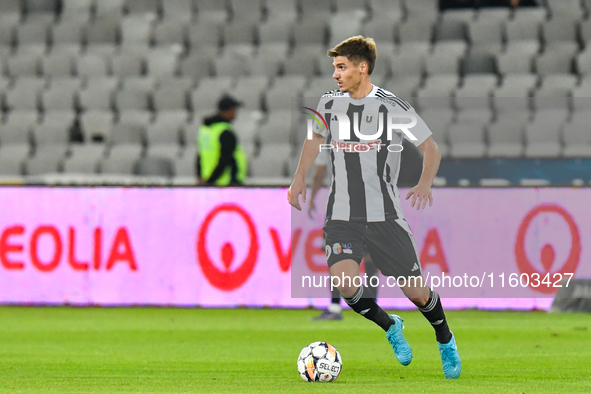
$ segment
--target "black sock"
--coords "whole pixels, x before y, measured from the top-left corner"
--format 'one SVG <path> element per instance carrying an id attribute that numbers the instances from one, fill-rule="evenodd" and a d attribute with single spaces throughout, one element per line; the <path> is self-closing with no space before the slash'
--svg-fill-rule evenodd
<path id="1" fill-rule="evenodd" d="M 340 297 L 341 299 L 340 293 L 337 287 L 334 287 L 331 292 L 332 296 L 331 304 L 340 304 Z"/>
<path id="2" fill-rule="evenodd" d="M 425 317 L 432 325 L 435 329 L 437 341 L 442 344 L 448 343 L 451 339 L 451 332 L 448 327 L 444 312 L 438 293 L 435 291 L 431 290 L 429 299 L 426 305 L 418 308 Z"/>
<path id="3" fill-rule="evenodd" d="M 379 325 L 384 331 L 388 331 L 391 325 L 395 323 L 393 319 L 378 305 L 370 292 L 366 293 L 366 297 L 362 297 L 366 290 L 362 285 L 353 296 L 349 298 L 344 297 L 346 302 L 354 311 Z"/>

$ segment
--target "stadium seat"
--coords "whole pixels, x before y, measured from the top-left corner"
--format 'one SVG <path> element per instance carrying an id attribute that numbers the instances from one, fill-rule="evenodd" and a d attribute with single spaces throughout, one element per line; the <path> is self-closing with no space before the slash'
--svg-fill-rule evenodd
<path id="1" fill-rule="evenodd" d="M 394 78 L 400 79 L 406 76 L 422 76 L 425 70 L 425 62 L 426 57 L 421 53 L 415 53 L 411 51 L 412 47 L 407 47 L 409 50 L 402 50 L 395 54 L 391 63 L 391 71 Z"/>
<path id="2" fill-rule="evenodd" d="M 33 140 L 36 146 L 55 145 L 67 145 L 70 141 L 70 132 L 75 120 L 75 112 L 71 109 L 69 110 L 57 110 L 49 111 L 44 114 L 40 123 L 36 124 L 33 130 Z"/>
<path id="3" fill-rule="evenodd" d="M 175 20 L 171 18 L 163 21 L 155 25 L 151 33 L 151 38 L 156 46 L 164 46 L 177 45 L 183 48 L 185 44 L 186 31 L 188 24 L 186 20 Z"/>
<path id="4" fill-rule="evenodd" d="M 506 52 L 498 56 L 497 60 L 497 64 L 499 72 L 504 75 L 513 74 L 527 74 L 532 72 L 534 55 L 527 51 L 533 50 L 528 41 L 527 45 L 524 45 L 525 48 L 519 45 L 513 45 L 508 47 Z"/>
<path id="5" fill-rule="evenodd" d="M 155 16 L 151 14 L 132 14 L 125 17 L 121 20 L 121 46 L 123 51 L 139 51 L 149 48 L 151 32 L 155 21 Z"/>
<path id="6" fill-rule="evenodd" d="M 242 0 L 228 0 L 229 5 L 232 16 L 232 22 L 235 23 L 238 21 L 246 21 L 253 22 L 259 24 L 263 18 L 263 0 L 253 0 L 246 2 Z"/>
<path id="7" fill-rule="evenodd" d="M 456 40 L 467 40 L 468 35 L 467 32 L 468 28 L 466 22 L 460 20 L 452 19 L 442 19 L 437 23 L 435 24 L 434 31 L 434 38 L 435 42 L 441 41 Z"/>
<path id="8" fill-rule="evenodd" d="M 86 53 L 77 57 L 75 66 L 76 74 L 80 77 L 103 77 L 107 75 L 109 66 L 108 68 L 107 62 L 105 56 L 99 54 L 93 53 Z"/>
<path id="9" fill-rule="evenodd" d="M 103 158 L 99 163 L 100 173 L 107 174 L 123 174 L 130 175 L 134 173 L 135 168 L 135 164 L 142 154 L 140 146 L 125 144 L 110 148 L 108 158 Z"/>
<path id="10" fill-rule="evenodd" d="M 213 112 L 216 107 L 218 99 L 225 93 L 230 93 L 233 85 L 233 79 L 230 77 L 219 77 L 215 78 L 211 78 L 203 80 L 198 84 L 196 89 L 190 94 L 193 112 L 198 112 L 202 111 Z"/>
<path id="11" fill-rule="evenodd" d="M 63 172 L 67 173 L 88 174 L 92 174 L 97 173 L 99 161 L 104 157 L 105 148 L 104 144 L 88 143 L 85 144 L 74 144 L 70 146 L 70 154 L 63 160 L 62 165 Z"/>
<path id="12" fill-rule="evenodd" d="M 591 50 L 587 49 L 577 54 L 575 60 L 576 70 L 579 75 L 584 78 L 591 75 Z"/>
<path id="13" fill-rule="evenodd" d="M 162 13 L 161 8 L 160 10 L 161 3 L 159 0 L 124 0 L 124 13 L 131 14 L 150 14 L 156 17 Z M 166 1 L 161 2 L 165 4 Z"/>
<path id="14" fill-rule="evenodd" d="M 145 66 L 143 57 L 140 55 L 127 52 L 123 52 L 118 55 L 111 58 L 112 70 L 113 75 L 120 77 L 134 77 L 139 76 L 143 74 Z"/>
<path id="15" fill-rule="evenodd" d="M 514 118 L 508 117 L 499 117 L 495 123 L 491 124 L 488 128 L 488 139 L 489 143 L 487 151 L 487 156 L 492 158 L 497 157 L 522 157 L 524 149 L 523 144 L 523 129 L 525 125 L 525 120 L 520 121 Z"/>
<path id="16" fill-rule="evenodd" d="M 304 46 L 297 46 L 294 51 L 285 63 L 285 74 L 290 75 L 301 75 L 306 76 L 317 75 L 319 71 L 319 56 L 325 53 L 322 46 L 318 45 L 308 45 Z"/>
<path id="17" fill-rule="evenodd" d="M 434 138 L 439 146 L 443 158 L 449 156 L 449 147 L 448 143 L 449 139 L 449 130 L 454 118 L 454 111 L 449 107 L 436 107 L 431 108 L 427 103 L 425 108 L 421 108 L 418 112 L 419 116 L 423 119 L 432 132 Z"/>
<path id="18" fill-rule="evenodd" d="M 98 18 L 103 18 L 103 17 L 112 19 L 117 23 L 121 17 L 123 13 L 124 0 L 101 0 L 95 2 L 95 16 Z"/>
<path id="19" fill-rule="evenodd" d="M 204 47 L 197 51 L 191 51 L 190 55 L 180 59 L 180 72 L 182 76 L 193 78 L 196 81 L 212 76 L 213 72 L 212 58 L 216 57 L 216 49 L 212 47 Z"/>
<path id="20" fill-rule="evenodd" d="M 46 81 L 33 77 L 21 77 L 16 79 L 11 90 L 7 91 L 5 95 L 5 103 L 7 108 L 13 110 L 27 110 L 34 111 L 39 109 L 39 105 L 40 95 L 46 84 Z"/>
<path id="21" fill-rule="evenodd" d="M 78 93 L 79 100 L 79 104 L 82 109 L 101 110 L 111 110 L 114 106 L 114 94 L 119 85 L 118 79 L 114 77 L 89 77 L 86 83 L 86 87 Z"/>
<path id="22" fill-rule="evenodd" d="M 44 111 L 51 111 L 56 110 L 61 111 L 70 110 L 74 110 L 78 107 L 77 92 L 81 89 L 82 81 L 78 78 L 52 78 L 49 88 L 48 88 L 41 92 L 41 105 Z"/>
<path id="23" fill-rule="evenodd" d="M 263 92 L 269 84 L 269 78 L 262 76 L 256 76 L 252 77 L 246 77 L 240 78 L 232 91 L 232 95 L 236 97 L 243 104 L 241 108 L 245 110 L 261 110 L 262 105 L 262 94 Z"/>
<path id="24" fill-rule="evenodd" d="M 192 84 L 186 84 L 185 88 L 171 87 L 164 85 L 155 90 L 152 94 L 152 98 L 154 107 L 156 111 L 179 110 L 187 111 L 188 107 L 188 91 L 192 88 Z"/>
<path id="25" fill-rule="evenodd" d="M 173 21 L 179 24 L 190 21 L 193 17 L 193 4 L 192 0 L 167 0 L 162 2 L 162 10 L 165 22 L 166 23 L 169 21 Z"/>
<path id="26" fill-rule="evenodd" d="M 579 111 L 574 113 L 571 121 L 565 124 L 563 130 L 564 149 L 563 154 L 566 157 L 591 157 L 591 133 L 587 132 L 591 123 L 591 112 L 583 112 Z"/>
<path id="27" fill-rule="evenodd" d="M 87 44 L 87 52 L 94 53 L 98 52 L 111 54 L 115 52 L 116 46 L 120 40 L 121 31 L 118 21 L 105 16 L 101 18 L 97 17 L 94 21 L 87 26 L 86 30 L 85 41 Z"/>
<path id="28" fill-rule="evenodd" d="M 493 95 L 493 106 L 498 113 L 514 110 L 522 112 L 529 111 L 530 107 L 530 96 L 538 82 L 538 76 L 531 74 L 509 74 L 504 77 L 501 86 L 494 90 Z"/>
<path id="29" fill-rule="evenodd" d="M 134 166 L 134 174 L 142 176 L 156 176 L 170 178 L 174 177 L 174 165 L 172 160 L 168 158 L 164 157 L 150 156 L 146 156 L 137 160 Z"/>
<path id="30" fill-rule="evenodd" d="M 410 42 L 412 46 L 416 42 L 430 43 L 433 33 L 433 21 L 427 18 L 417 18 L 417 19 L 398 25 L 397 32 L 397 37 L 398 41 L 402 46 Z"/>
<path id="31" fill-rule="evenodd" d="M 6 59 L 6 64 L 8 75 L 12 77 L 35 77 L 39 74 L 40 68 L 40 56 L 35 53 L 23 53 L 21 54 L 16 54 Z"/>
<path id="32" fill-rule="evenodd" d="M 187 40 L 190 44 L 192 48 L 206 45 L 215 46 L 220 46 L 221 40 L 221 32 L 219 22 L 207 19 L 205 20 L 201 20 L 197 23 L 193 22 L 188 25 L 187 34 Z"/>
<path id="33" fill-rule="evenodd" d="M 262 145 L 279 143 L 284 144 L 290 144 L 290 133 L 288 132 L 291 128 L 291 111 L 277 110 L 270 113 L 268 119 L 260 127 L 258 131 L 258 135 Z"/>
<path id="34" fill-rule="evenodd" d="M 431 75 L 446 74 L 453 74 L 459 72 L 459 62 L 460 60 L 458 56 L 452 53 L 445 51 L 441 51 L 437 53 L 434 53 L 430 56 L 427 57 L 425 62 L 427 74 Z"/>
<path id="35" fill-rule="evenodd" d="M 369 6 L 366 1 L 352 0 L 336 0 L 335 3 L 337 13 L 347 12 L 354 11 L 360 11 L 364 13 L 363 16 L 365 17 L 367 16 L 368 6 Z M 389 3 L 390 7 L 396 6 L 395 2 L 390 1 Z"/>
<path id="36" fill-rule="evenodd" d="M 176 144 L 178 149 L 181 141 L 181 128 L 186 124 L 188 117 L 186 111 L 180 110 L 174 111 L 169 111 L 159 112 L 154 122 L 148 125 L 146 129 L 146 137 L 148 145 L 157 144 Z"/>
<path id="37" fill-rule="evenodd" d="M 470 74 L 464 77 L 461 87 L 456 90 L 456 107 L 460 109 L 489 108 L 489 99 L 499 80 L 495 74 Z"/>
<path id="38" fill-rule="evenodd" d="M 562 17 L 581 18 L 584 13 L 580 0 L 546 0 L 548 8 L 549 8 L 553 19 Z"/>
<path id="39" fill-rule="evenodd" d="M 480 158 L 485 156 L 486 148 L 484 137 L 484 127 L 476 123 L 455 123 L 450 126 L 449 130 L 450 156 L 454 158 Z"/>
<path id="40" fill-rule="evenodd" d="M 41 45 L 46 46 L 49 42 L 49 24 L 39 23 L 35 20 L 34 21 L 30 21 L 19 24 L 16 29 L 16 41 L 18 45 Z"/>
<path id="41" fill-rule="evenodd" d="M 578 39 L 578 33 L 577 35 L 578 26 L 576 21 L 573 17 L 555 16 L 552 19 L 542 24 L 542 36 L 546 45 L 552 44 L 553 43 L 566 41 L 567 42 L 576 43 Z"/>
<path id="42" fill-rule="evenodd" d="M 223 25 L 222 28 L 222 38 L 225 45 L 234 44 L 248 44 L 253 45 L 257 36 L 257 22 L 250 20 L 245 20 L 239 19 L 229 24 Z"/>
<path id="43" fill-rule="evenodd" d="M 293 23 L 286 21 L 274 19 L 268 19 L 267 21 L 259 26 L 258 33 L 258 38 L 261 46 L 272 43 L 289 44 L 292 39 Z"/>
<path id="44" fill-rule="evenodd" d="M 4 0 L 0 2 L 0 13 L 3 18 L 2 22 L 14 21 L 15 23 L 19 21 L 21 16 L 21 0 Z"/>
<path id="45" fill-rule="evenodd" d="M 148 110 L 150 107 L 150 96 L 148 92 L 142 89 L 135 89 L 125 88 L 115 93 L 115 106 L 118 111 L 129 110 Z"/>
<path id="46" fill-rule="evenodd" d="M 369 21 L 364 24 L 361 31 L 362 31 L 363 36 L 368 37 L 374 38 L 375 42 L 387 42 L 394 43 L 397 35 L 397 22 L 391 20 L 390 18 L 377 15 Z"/>
<path id="47" fill-rule="evenodd" d="M 114 120 L 114 114 L 109 110 L 104 110 L 99 109 L 95 110 L 88 110 L 80 115 L 80 122 L 84 136 L 86 141 L 106 141 L 111 131 Z"/>
<path id="48" fill-rule="evenodd" d="M 51 40 L 54 46 L 59 45 L 75 45 L 80 47 L 82 40 L 85 35 L 85 28 L 87 24 L 87 21 L 73 19 L 61 19 L 59 23 L 52 26 L 51 29 Z"/>
<path id="49" fill-rule="evenodd" d="M 276 78 L 272 86 L 264 91 L 264 96 L 265 106 L 268 111 L 283 110 L 294 110 L 300 107 L 300 99 L 306 83 L 306 79 L 302 76 L 287 76 L 280 78 Z"/>
<path id="50" fill-rule="evenodd" d="M 500 53 L 503 42 L 504 24 L 494 20 L 486 19 L 481 16 L 479 19 L 468 24 L 468 30 L 469 40 L 473 48 L 480 51 L 487 50 L 494 53 Z"/>
<path id="51" fill-rule="evenodd" d="M 415 0 L 413 1 L 405 1 L 404 4 L 408 20 L 413 20 L 419 18 L 424 18 L 429 19 L 433 21 L 437 18 L 438 14 L 438 3 L 430 0 Z"/>
<path id="52" fill-rule="evenodd" d="M 329 46 L 334 47 L 347 38 L 360 34 L 362 30 L 362 20 L 364 16 L 364 12 L 360 11 L 349 11 L 345 12 L 341 12 L 332 15 L 329 19 L 329 29 L 328 33 L 329 39 Z"/>
<path id="53" fill-rule="evenodd" d="M 275 20 L 280 21 L 287 24 L 293 24 L 298 16 L 298 11 L 297 0 L 285 0 L 281 1 L 267 1 L 265 6 L 267 13 L 267 21 Z"/>
<path id="54" fill-rule="evenodd" d="M 546 108 L 545 110 L 536 112 L 533 120 L 527 124 L 525 130 L 526 146 L 525 155 L 528 157 L 558 157 L 561 151 L 560 136 L 560 132 L 569 115 L 568 109 L 552 108 Z"/>
<path id="55" fill-rule="evenodd" d="M 40 59 L 40 72 L 46 77 L 67 77 L 73 75 L 74 69 L 74 61 L 75 57 L 69 51 L 54 47 L 54 48 L 51 52 Z"/>
<path id="56" fill-rule="evenodd" d="M 505 26 L 505 31 L 507 42 L 530 40 L 535 41 L 540 40 L 540 30 L 541 22 L 537 20 L 520 20 L 514 19 L 507 22 Z"/>
<path id="57" fill-rule="evenodd" d="M 34 14 L 55 14 L 57 13 L 59 1 L 57 0 L 25 0 L 22 2 L 24 11 L 26 15 Z"/>
<path id="58" fill-rule="evenodd" d="M 68 150 L 68 146 L 60 144 L 55 145 L 49 144 L 45 144 L 37 147 L 33 156 L 27 159 L 24 164 L 25 172 L 26 175 L 33 176 L 60 172 L 61 168 L 61 164 Z"/>
<path id="59" fill-rule="evenodd" d="M 556 108 L 568 108 L 570 105 L 570 97 L 577 84 L 578 81 L 576 76 L 568 74 L 553 74 L 543 77 L 541 85 L 535 92 L 534 103 L 535 109 Z"/>
<path id="60" fill-rule="evenodd" d="M 472 74 L 496 74 L 498 73 L 496 61 L 496 57 L 488 52 L 471 51 L 461 60 L 460 67 L 461 72 L 464 76 Z"/>
<path id="61" fill-rule="evenodd" d="M 87 22 L 90 18 L 91 13 L 91 9 L 94 5 L 94 0 L 62 0 L 62 8 L 60 21 L 77 22 L 83 23 Z"/>
<path id="62" fill-rule="evenodd" d="M 178 74 L 179 68 L 179 58 L 182 48 L 178 45 L 172 45 L 172 46 L 152 48 L 146 52 L 146 57 L 147 74 L 155 78 L 170 78 Z"/>
<path id="63" fill-rule="evenodd" d="M 195 144 L 189 144 L 183 151 L 181 156 L 174 161 L 174 169 L 176 177 L 183 177 L 196 178 L 196 161 L 197 153 Z"/>
<path id="64" fill-rule="evenodd" d="M 291 147 L 289 144 L 277 143 L 264 144 L 258 156 L 249 161 L 249 173 L 254 177 L 262 177 L 266 178 L 285 177 L 289 176 L 289 162 Z"/>
<path id="65" fill-rule="evenodd" d="M 566 43 L 557 44 L 557 45 L 547 47 L 543 54 L 539 55 L 535 60 L 535 67 L 538 74 L 544 76 L 550 74 L 568 74 L 574 72 L 573 61 L 577 49 L 570 45 L 566 45 Z"/>
<path id="66" fill-rule="evenodd" d="M 431 76 L 426 80 L 424 84 L 417 92 L 417 102 L 421 108 L 425 108 L 424 99 L 436 97 L 442 98 L 430 105 L 436 105 L 437 107 L 450 106 L 451 102 L 450 98 L 458 86 L 459 78 L 457 74 L 437 74 L 432 76 Z"/>
<path id="67" fill-rule="evenodd" d="M 328 28 L 326 20 L 318 15 L 311 15 L 305 19 L 300 23 L 294 25 L 293 30 L 293 37 L 296 47 L 300 47 L 303 45 L 315 45 L 324 46 L 327 42 Z"/>
<path id="68" fill-rule="evenodd" d="M 209 21 L 217 23 L 221 23 L 228 20 L 228 9 L 226 1 L 212 0 L 195 0 L 194 3 L 196 7 L 197 11 L 197 17 L 200 23 L 205 21 Z"/>
<path id="69" fill-rule="evenodd" d="M 450 40 L 448 41 L 442 41 L 438 42 L 433 45 L 432 54 L 437 55 L 444 54 L 442 55 L 454 56 L 458 58 L 462 57 L 466 54 L 468 47 L 468 42 L 461 40 Z"/>
<path id="70" fill-rule="evenodd" d="M 213 63 L 216 77 L 242 77 L 248 75 L 250 71 L 248 65 L 252 58 L 253 57 L 238 52 L 230 51 L 226 51 L 216 58 Z"/>

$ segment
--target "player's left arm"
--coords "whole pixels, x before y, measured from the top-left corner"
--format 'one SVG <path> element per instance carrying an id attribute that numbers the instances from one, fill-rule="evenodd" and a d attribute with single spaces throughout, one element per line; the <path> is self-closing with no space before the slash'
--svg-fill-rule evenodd
<path id="1" fill-rule="evenodd" d="M 421 143 L 418 147 L 423 153 L 423 168 L 421 176 L 417 185 L 411 189 L 409 191 L 406 197 L 407 201 L 412 195 L 411 207 L 416 205 L 416 209 L 425 208 L 427 203 L 428 201 L 430 206 L 432 206 L 433 200 L 431 187 L 434 179 L 438 171 L 441 159 L 441 154 L 438 145 L 430 135 L 426 140 Z"/>

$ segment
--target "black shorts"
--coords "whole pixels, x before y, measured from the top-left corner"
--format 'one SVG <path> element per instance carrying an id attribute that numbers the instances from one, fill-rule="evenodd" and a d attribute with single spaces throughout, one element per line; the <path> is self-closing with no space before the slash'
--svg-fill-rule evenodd
<path id="1" fill-rule="evenodd" d="M 386 276 L 401 277 L 408 277 L 421 275 L 422 271 L 414 240 L 407 223 L 402 219 L 387 219 L 383 222 L 352 222 L 333 220 L 327 221 L 324 227 L 324 231 L 326 238 L 326 255 L 329 268 L 341 260 L 351 259 L 360 264 L 366 247 L 376 267 Z M 402 225 L 398 223 L 402 220 Z"/>

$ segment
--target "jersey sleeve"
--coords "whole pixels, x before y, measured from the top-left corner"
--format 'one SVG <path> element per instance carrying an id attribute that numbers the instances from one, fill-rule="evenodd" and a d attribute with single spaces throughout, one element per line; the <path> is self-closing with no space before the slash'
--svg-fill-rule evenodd
<path id="1" fill-rule="evenodd" d="M 417 124 L 413 127 L 409 129 L 410 133 L 415 136 L 418 140 L 412 140 L 407 134 L 403 133 L 405 139 L 412 143 L 417 147 L 423 143 L 426 139 L 432 135 L 432 133 L 430 129 L 423 119 L 417 114 L 414 108 L 410 108 L 409 113 L 415 115 L 417 120 Z M 409 122 L 408 118 L 405 122 Z"/>

